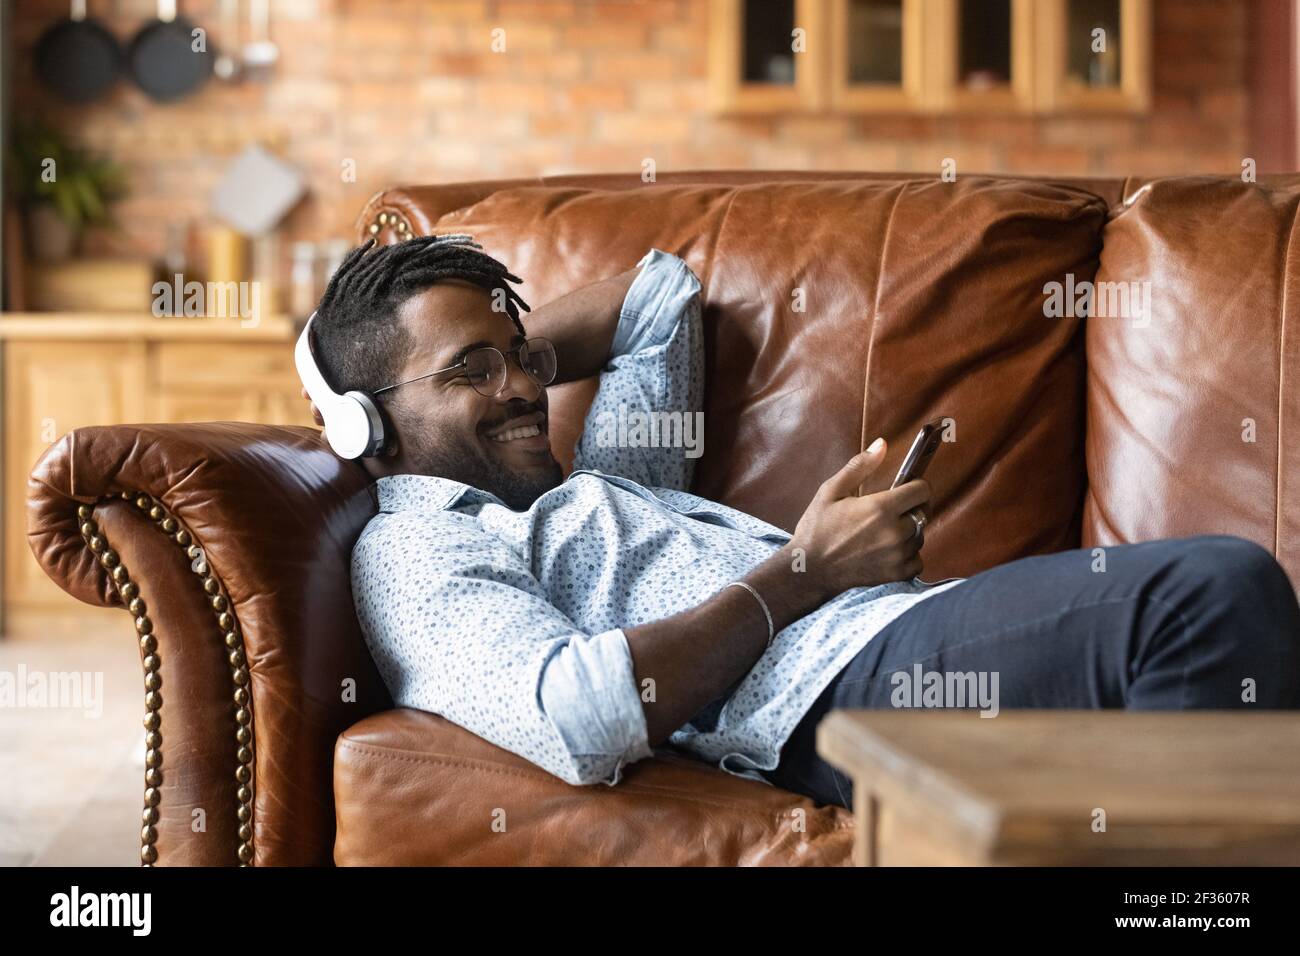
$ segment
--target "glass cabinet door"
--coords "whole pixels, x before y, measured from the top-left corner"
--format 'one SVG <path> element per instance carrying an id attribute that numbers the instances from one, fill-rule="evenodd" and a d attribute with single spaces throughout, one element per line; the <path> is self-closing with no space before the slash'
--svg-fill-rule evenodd
<path id="1" fill-rule="evenodd" d="M 741 0 L 741 84 L 746 85 L 769 85 L 781 87 L 793 87 L 795 79 L 795 0 Z"/>
<path id="2" fill-rule="evenodd" d="M 1110 90 L 1120 87 L 1121 65 L 1118 51 L 1123 40 L 1120 30 L 1120 0 L 1066 0 L 1065 62 L 1065 83 L 1076 89 L 1095 89 Z"/>
<path id="3" fill-rule="evenodd" d="M 1148 0 L 1041 0 L 1038 25 L 1040 56 L 1038 90 L 1041 110 L 1141 111 L 1148 108 L 1150 99 L 1149 62 L 1150 34 L 1150 6 Z"/>
<path id="4" fill-rule="evenodd" d="M 710 0 L 710 33 L 709 42 L 710 100 L 714 110 L 746 112 L 774 112 L 814 109 L 822 105 L 823 72 L 819 67 L 819 55 L 826 44 L 822 29 L 824 0 Z"/>
<path id="5" fill-rule="evenodd" d="M 832 41 L 830 99 L 834 107 L 853 111 L 914 111 L 923 107 L 922 73 L 923 41 L 923 0 L 831 0 L 829 27 Z"/>
<path id="6" fill-rule="evenodd" d="M 1034 35 L 1033 24 L 1035 0 L 928 0 L 926 7 L 926 41 L 935 51 L 926 72 L 933 107 L 956 112 L 979 111 L 1014 112 L 1034 108 Z"/>

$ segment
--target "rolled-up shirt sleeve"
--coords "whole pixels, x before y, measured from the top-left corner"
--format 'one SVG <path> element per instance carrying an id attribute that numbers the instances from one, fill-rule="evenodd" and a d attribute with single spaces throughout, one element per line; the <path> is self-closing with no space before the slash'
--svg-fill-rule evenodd
<path id="1" fill-rule="evenodd" d="M 688 491 L 696 460 L 703 452 L 703 420 L 704 366 L 700 282 L 682 258 L 654 248 L 637 264 L 641 267 L 622 304 L 609 358 L 575 450 L 574 469 L 592 469 L 633 480 L 643 485 Z"/>
<path id="2" fill-rule="evenodd" d="M 563 739 L 577 772 L 569 783 L 618 782 L 623 765 L 650 756 L 644 713 L 636 687 L 630 650 L 621 628 L 590 636 L 576 635 L 558 649 L 546 665 L 541 684 L 541 706 Z"/>
<path id="3" fill-rule="evenodd" d="M 548 601 L 524 561 L 502 542 L 454 515 L 405 514 L 388 516 L 364 534 L 352 552 L 353 589 L 359 618 L 370 651 L 397 705 L 434 712 L 574 785 L 619 782 L 624 765 L 651 755 L 629 648 L 622 630 L 585 634 Z"/>

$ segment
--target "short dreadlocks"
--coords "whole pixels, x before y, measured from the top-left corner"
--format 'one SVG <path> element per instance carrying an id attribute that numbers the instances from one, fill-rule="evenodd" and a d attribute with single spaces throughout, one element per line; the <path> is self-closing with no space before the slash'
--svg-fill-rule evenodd
<path id="1" fill-rule="evenodd" d="M 437 283 L 455 279 L 472 283 L 492 292 L 501 291 L 505 311 L 521 335 L 525 334 L 519 312 L 531 309 L 509 284 L 522 282 L 466 234 L 417 237 L 389 246 L 377 247 L 373 239 L 352 250 L 336 269 L 317 308 L 313 329 L 316 359 L 326 380 L 336 392 L 355 390 L 371 393 L 398 380 L 406 351 L 411 347 L 410 335 L 397 317 L 398 308 L 410 297 Z"/>

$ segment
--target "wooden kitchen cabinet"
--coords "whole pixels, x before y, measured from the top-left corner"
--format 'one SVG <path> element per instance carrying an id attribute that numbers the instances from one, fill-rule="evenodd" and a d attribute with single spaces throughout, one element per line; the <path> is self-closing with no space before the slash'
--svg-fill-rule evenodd
<path id="1" fill-rule="evenodd" d="M 207 343 L 162 342 L 150 352 L 151 381 L 157 385 L 153 391 L 155 404 L 151 420 L 172 422 L 225 420 L 258 422 L 269 424 L 312 424 L 306 404 L 299 394 L 300 384 L 293 366 L 290 346 L 229 343 L 214 351 Z M 282 399 L 292 399 L 287 405 Z"/>
<path id="2" fill-rule="evenodd" d="M 1035 106 L 1035 0 L 926 0 L 929 102 L 939 111 L 962 113 L 1011 113 L 1031 111 Z"/>
<path id="3" fill-rule="evenodd" d="M 35 561 L 26 543 L 24 518 L 27 478 L 32 465 L 56 438 L 72 429 L 93 424 L 116 424 L 144 419 L 147 400 L 145 388 L 145 346 L 137 343 L 98 342 L 70 348 L 65 342 L 15 341 L 4 344 L 4 582 L 4 597 L 39 603 L 70 600 L 47 576 Z"/>
<path id="4" fill-rule="evenodd" d="M 1035 13 L 1038 109 L 1045 112 L 1146 112 L 1151 106 L 1151 9 L 1149 0 L 1039 0 Z"/>
<path id="5" fill-rule="evenodd" d="M 1151 104 L 1151 0 L 710 0 L 709 103 L 721 113 L 944 114 L 1040 115 L 1079 112 L 1146 112 Z"/>
<path id="6" fill-rule="evenodd" d="M 49 580 L 32 555 L 25 536 L 25 506 L 28 476 L 36 460 L 58 438 L 80 426 L 139 422 L 243 421 L 267 423 L 313 425 L 293 364 L 294 324 L 285 318 L 265 320 L 253 328 L 241 327 L 238 321 L 9 314 L 0 317 L 3 382 L 3 575 L 1 632 L 11 634 L 75 628 L 77 618 L 93 616 L 97 610 L 80 606 Z"/>
<path id="7" fill-rule="evenodd" d="M 922 0 L 831 0 L 829 16 L 830 60 L 829 100 L 835 109 L 850 112 L 920 112 L 927 108 L 925 81 L 925 7 Z"/>
<path id="8" fill-rule="evenodd" d="M 823 0 L 714 0 L 709 5 L 710 21 L 709 44 L 709 100 L 715 110 L 740 113 L 765 113 L 821 109 L 825 98 L 822 42 L 825 7 Z"/>

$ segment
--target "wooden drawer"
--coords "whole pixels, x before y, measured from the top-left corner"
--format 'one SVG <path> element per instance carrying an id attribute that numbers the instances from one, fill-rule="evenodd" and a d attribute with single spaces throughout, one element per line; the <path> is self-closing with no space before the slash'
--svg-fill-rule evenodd
<path id="1" fill-rule="evenodd" d="M 293 363 L 293 344 L 288 342 L 281 344 L 223 342 L 219 343 L 159 342 L 151 348 L 151 384 L 157 388 L 179 387 L 245 385 L 295 385 L 299 380 Z"/>
<path id="2" fill-rule="evenodd" d="M 144 421 L 147 417 L 144 376 L 146 348 L 143 344 L 106 341 L 62 342 L 4 342 L 4 399 L 3 403 L 4 453 L 4 593 L 6 602 L 18 599 L 68 609 L 76 604 L 48 578 L 34 558 L 26 539 L 26 509 L 27 479 L 35 462 L 57 438 L 78 427 Z"/>

